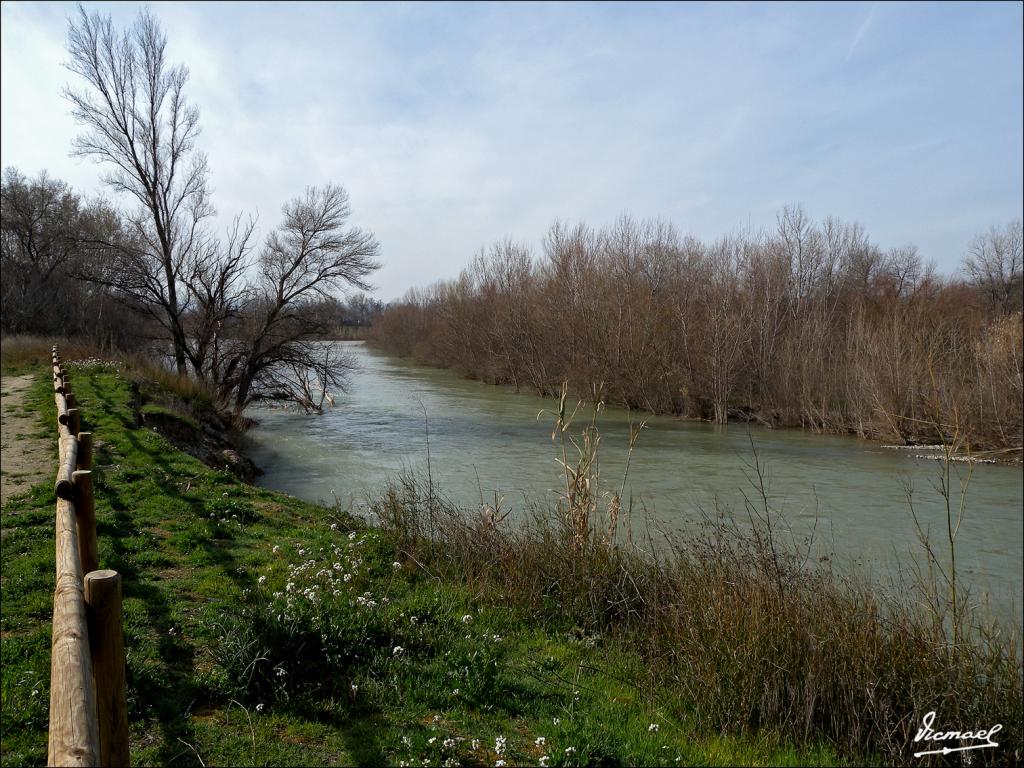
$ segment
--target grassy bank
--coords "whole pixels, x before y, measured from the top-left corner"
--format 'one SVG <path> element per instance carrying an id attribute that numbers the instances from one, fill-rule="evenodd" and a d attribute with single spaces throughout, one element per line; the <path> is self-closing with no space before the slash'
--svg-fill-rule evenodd
<path id="1" fill-rule="evenodd" d="M 670 680 L 653 676 L 646 655 L 612 632 L 605 635 L 551 620 L 470 580 L 450 577 L 416 556 L 425 554 L 396 532 L 368 527 L 341 510 L 329 510 L 247 485 L 175 449 L 157 431 L 140 427 L 137 412 L 149 402 L 169 409 L 191 401 L 184 394 L 137 382 L 127 367 L 91 364 L 69 366 L 86 427 L 94 433 L 100 564 L 120 571 L 125 579 L 125 616 L 132 760 L 135 765 L 366 764 L 626 764 L 837 764 L 844 761 L 825 739 L 794 739 L 769 726 L 732 733 L 703 727 L 688 697 Z M 2 509 L 1 729 L 3 765 L 42 764 L 46 759 L 53 568 L 53 484 L 46 481 Z M 39 434 L 52 440 L 53 393 L 44 368 L 25 406 L 39 415 Z"/>

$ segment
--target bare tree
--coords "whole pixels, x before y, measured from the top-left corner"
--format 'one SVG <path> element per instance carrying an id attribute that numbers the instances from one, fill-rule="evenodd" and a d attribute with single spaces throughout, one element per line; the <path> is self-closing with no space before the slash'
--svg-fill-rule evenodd
<path id="1" fill-rule="evenodd" d="M 723 237 L 707 250 L 705 288 L 699 299 L 703 309 L 702 346 L 706 352 L 705 368 L 714 411 L 715 423 L 727 424 L 730 397 L 735 387 L 738 368 L 746 349 L 746 334 L 751 324 L 745 318 L 738 287 L 739 283 L 737 274 L 742 244 L 734 238 Z"/>
<path id="2" fill-rule="evenodd" d="M 283 206 L 284 222 L 268 236 L 258 260 L 259 276 L 255 285 L 236 299 L 238 319 L 227 342 L 218 342 L 217 365 L 222 396 L 232 401 L 236 414 L 257 400 L 293 400 L 308 410 L 319 410 L 328 387 L 344 388 L 345 363 L 333 346 L 318 341 L 328 330 L 324 316 L 316 311 L 319 301 L 348 288 L 371 290 L 366 278 L 378 268 L 379 245 L 372 234 L 347 224 L 351 213 L 348 194 L 341 186 L 331 185 L 312 188 Z M 240 256 L 238 261 L 224 260 L 222 269 L 233 275 L 244 257 Z M 236 237 L 234 253 L 241 254 L 248 237 Z"/>
<path id="3" fill-rule="evenodd" d="M 81 245 L 83 215 L 79 199 L 64 182 L 52 179 L 43 172 L 35 180 L 30 180 L 13 168 L 7 168 L 4 173 L 0 198 L 1 243 L 0 258 L 3 273 L 2 296 L 3 326 L 5 330 L 17 332 L 44 325 L 47 319 L 56 319 L 60 308 L 54 302 L 59 285 L 60 272 L 74 256 Z"/>
<path id="4" fill-rule="evenodd" d="M 111 169 L 104 181 L 137 203 L 127 220 L 130 236 L 109 244 L 119 256 L 98 266 L 89 278 L 122 292 L 158 322 L 172 345 L 176 369 L 208 379 L 238 414 L 255 399 L 289 399 L 310 410 L 320 409 L 327 386 L 343 386 L 344 362 L 317 341 L 329 330 L 316 307 L 338 292 L 349 288 L 370 289 L 365 279 L 377 267 L 378 246 L 372 234 L 346 225 L 350 212 L 347 192 L 339 186 L 316 187 L 284 207 L 284 223 L 268 237 L 258 259 L 253 259 L 255 222 L 236 219 L 224 243 L 210 235 L 206 222 L 214 213 L 207 187 L 208 170 L 205 156 L 196 149 L 200 114 L 184 97 L 189 70 L 166 60 L 166 39 L 153 15 L 144 9 L 132 27 L 119 35 L 108 18 L 79 9 L 79 17 L 68 25 L 69 68 L 86 82 L 82 90 L 65 89 L 75 117 L 87 130 L 75 140 L 75 154 L 100 161 Z M 255 281 L 249 279 L 252 266 L 258 268 Z"/>
<path id="5" fill-rule="evenodd" d="M 884 273 L 888 285 L 888 289 L 895 298 L 903 298 L 911 296 L 924 285 L 934 280 L 935 269 L 933 265 L 924 263 L 919 253 L 917 246 L 912 243 L 901 247 L 890 249 L 886 255 Z"/>
<path id="6" fill-rule="evenodd" d="M 227 243 L 223 247 L 219 241 L 211 241 L 208 247 L 195 253 L 187 266 L 185 281 L 194 300 L 194 309 L 187 315 L 185 325 L 189 342 L 185 350 L 195 372 L 212 382 L 220 382 L 223 377 L 222 341 L 225 333 L 230 332 L 231 323 L 241 317 L 252 290 L 245 280 L 247 272 L 253 263 L 252 254 L 256 221 L 250 217 L 244 224 L 238 215 L 228 233 Z"/>
<path id="7" fill-rule="evenodd" d="M 1005 311 L 1012 311 L 1021 307 L 1022 297 L 1022 231 L 1022 223 L 1019 218 L 1002 227 L 993 225 L 987 232 L 974 238 L 969 247 L 968 253 L 964 260 L 964 267 L 971 280 L 993 305 Z"/>
<path id="8" fill-rule="evenodd" d="M 126 220 L 133 235 L 131 248 L 119 248 L 123 264 L 107 271 L 103 278 L 137 299 L 169 335 L 178 372 L 186 372 L 187 340 L 183 319 L 190 306 L 184 271 L 211 246 L 203 224 L 214 212 L 207 193 L 207 158 L 194 147 L 199 130 L 199 111 L 188 103 L 183 92 L 189 75 L 186 66 L 172 66 L 166 58 L 166 38 L 149 9 L 142 10 L 132 28 L 118 35 L 109 16 L 87 13 L 80 5 L 78 18 L 69 22 L 67 44 L 70 57 L 66 67 L 84 80 L 84 88 L 63 91 L 73 106 L 72 114 L 86 129 L 74 142 L 74 154 L 98 161 L 111 169 L 103 180 L 117 192 L 129 195 L 138 205 Z"/>
<path id="9" fill-rule="evenodd" d="M 0 199 L 0 267 L 3 277 L 0 293 L 0 323 L 5 332 L 62 333 L 92 333 L 99 326 L 93 321 L 109 307 L 102 289 L 82 284 L 74 278 L 90 263 L 103 257 L 89 245 L 97 238 L 114 239 L 122 226 L 117 215 L 103 200 L 85 201 L 64 182 L 50 177 L 44 171 L 31 180 L 12 167 L 4 171 Z M 122 330 L 119 323 L 110 322 L 100 337 L 108 341 L 114 333 Z M 106 320 L 114 321 L 108 310 Z"/>

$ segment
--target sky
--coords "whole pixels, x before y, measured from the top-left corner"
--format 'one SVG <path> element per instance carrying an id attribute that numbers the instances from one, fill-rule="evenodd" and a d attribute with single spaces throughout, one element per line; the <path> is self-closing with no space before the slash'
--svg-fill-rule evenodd
<path id="1" fill-rule="evenodd" d="M 607 225 L 622 213 L 671 221 L 683 232 L 708 240 L 741 228 L 772 227 L 782 206 L 798 202 L 817 220 L 829 215 L 861 223 L 882 249 L 913 243 L 946 274 L 954 272 L 974 235 L 1020 216 L 1024 202 L 1024 59 L 1021 3 L 627 3 L 159 3 L 151 6 L 167 34 L 169 58 L 190 68 L 187 96 L 201 111 L 200 147 L 208 156 L 220 231 L 240 212 L 257 214 L 263 234 L 278 223 L 282 204 L 311 185 L 338 182 L 350 192 L 354 223 L 377 234 L 384 266 L 374 277 L 378 297 L 391 301 L 409 288 L 456 276 L 479 249 L 506 236 L 539 249 L 554 220 Z M 33 175 L 44 168 L 89 196 L 101 191 L 102 166 L 69 155 L 77 128 L 61 90 L 76 77 L 63 67 L 70 3 L 3 2 L 0 6 L 0 164 Z M 109 13 L 120 28 L 134 22 L 140 3 L 85 3 L 86 9 Z"/>

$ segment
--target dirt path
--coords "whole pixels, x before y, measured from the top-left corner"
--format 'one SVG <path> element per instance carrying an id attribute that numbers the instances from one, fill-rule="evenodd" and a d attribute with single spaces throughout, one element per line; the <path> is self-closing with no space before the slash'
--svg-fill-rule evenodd
<path id="1" fill-rule="evenodd" d="M 55 460 L 47 440 L 37 437 L 38 428 L 35 415 L 24 415 L 22 407 L 26 392 L 35 377 L 32 373 L 18 376 L 4 376 L 0 381 L 0 472 L 0 506 L 6 503 L 9 498 L 26 490 L 34 484 L 55 472 Z"/>

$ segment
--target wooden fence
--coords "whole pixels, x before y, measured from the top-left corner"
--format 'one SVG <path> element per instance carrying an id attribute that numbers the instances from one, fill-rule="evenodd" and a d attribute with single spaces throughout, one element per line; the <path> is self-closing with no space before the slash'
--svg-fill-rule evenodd
<path id="1" fill-rule="evenodd" d="M 92 434 L 80 431 L 80 418 L 69 376 L 62 370 L 56 346 L 52 347 L 53 381 L 59 436 L 59 458 L 56 482 L 56 582 L 53 614 L 48 759 L 49 766 L 128 766 L 129 758 L 122 609 L 121 578 L 117 571 L 99 570 L 92 476 Z"/>

